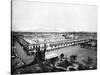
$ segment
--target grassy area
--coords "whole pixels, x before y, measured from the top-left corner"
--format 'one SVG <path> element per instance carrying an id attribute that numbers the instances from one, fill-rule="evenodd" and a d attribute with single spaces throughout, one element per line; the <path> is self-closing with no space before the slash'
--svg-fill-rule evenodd
<path id="1" fill-rule="evenodd" d="M 87 65 L 84 61 L 88 62 L 86 61 L 88 61 L 88 57 L 92 58 L 91 59 L 91 64 L 90 65 L 94 67 L 95 65 L 96 67 L 97 60 L 96 62 L 97 57 L 97 54 L 95 49 L 93 48 L 94 49 L 90 48 L 92 49 L 88 48 L 82 48 L 78 45 L 76 46 L 72 46 L 63 48 L 56 50 L 50 51 L 52 52 L 47 52 L 46 55 L 54 54 L 54 53 L 58 55 L 59 57 L 62 52 L 65 56 L 66 57 L 68 58 L 72 55 L 77 55 L 77 61 L 85 66 Z"/>

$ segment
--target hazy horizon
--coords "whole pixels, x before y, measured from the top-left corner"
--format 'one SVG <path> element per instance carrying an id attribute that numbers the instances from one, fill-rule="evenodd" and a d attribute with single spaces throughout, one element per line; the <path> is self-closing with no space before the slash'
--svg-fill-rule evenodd
<path id="1" fill-rule="evenodd" d="M 54 32 L 45 32 L 47 31 L 43 32 L 33 31 L 12 31 L 11 29 L 11 32 L 27 32 L 40 33 L 52 33 Z M 84 32 L 88 32 L 89 31 L 69 31 L 68 33 L 73 32 L 77 32 L 75 33 L 79 32 L 83 32 L 84 34 Z M 60 32 L 56 31 L 58 32 L 55 31 L 54 33 L 66 33 L 68 32 Z M 94 33 L 98 33 L 97 32 L 93 32 Z M 91 32 L 90 31 L 89 34 L 90 32 L 91 34 L 92 32 Z"/>

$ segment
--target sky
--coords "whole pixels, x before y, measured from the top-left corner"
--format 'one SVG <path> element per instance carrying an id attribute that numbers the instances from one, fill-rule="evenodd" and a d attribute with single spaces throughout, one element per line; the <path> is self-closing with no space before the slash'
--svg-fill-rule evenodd
<path id="1" fill-rule="evenodd" d="M 29 32 L 73 32 L 73 31 L 77 32 L 81 31 L 90 32 L 97 32 L 97 6 L 91 5 L 72 4 L 60 3 L 53 3 L 41 2 L 37 2 L 25 0 L 12 0 L 12 31 L 16 31 Z"/>

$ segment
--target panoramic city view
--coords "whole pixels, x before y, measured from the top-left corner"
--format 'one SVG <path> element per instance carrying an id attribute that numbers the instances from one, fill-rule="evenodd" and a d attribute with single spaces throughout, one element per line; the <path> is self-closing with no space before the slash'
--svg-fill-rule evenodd
<path id="1" fill-rule="evenodd" d="M 97 70 L 97 7 L 94 5 L 88 5 L 74 4 L 58 3 L 38 2 L 31 1 L 25 0 L 13 0 L 12 3 L 12 16 L 11 35 L 11 73 L 12 75 L 21 74 L 28 74 L 41 73 L 60 72 L 65 72 L 93 70 Z"/>
<path id="2" fill-rule="evenodd" d="M 33 73 L 50 72 L 68 71 L 85 70 L 90 70 L 97 69 L 97 33 L 81 32 L 66 32 L 62 33 L 54 32 L 32 32 L 12 32 L 12 50 L 11 54 L 12 60 L 12 73 Z"/>

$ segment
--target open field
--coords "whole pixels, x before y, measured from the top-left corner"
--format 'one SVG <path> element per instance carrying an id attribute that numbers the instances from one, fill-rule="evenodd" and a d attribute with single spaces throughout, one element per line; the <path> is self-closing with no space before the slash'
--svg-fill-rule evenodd
<path id="1" fill-rule="evenodd" d="M 76 46 L 71 46 L 63 48 L 49 52 L 46 53 L 46 55 L 54 54 L 54 53 L 58 55 L 59 57 L 62 52 L 65 56 L 66 57 L 68 58 L 72 55 L 77 55 L 77 60 L 78 62 L 84 64 L 82 65 L 87 65 L 81 60 L 86 60 L 87 62 L 87 58 L 90 57 L 94 60 L 92 61 L 91 65 L 94 66 L 96 65 L 96 61 L 97 57 L 96 59 L 97 55 L 96 57 L 97 54 L 95 50 L 95 49 L 90 48 L 92 49 L 82 48 L 78 45 Z"/>

